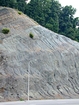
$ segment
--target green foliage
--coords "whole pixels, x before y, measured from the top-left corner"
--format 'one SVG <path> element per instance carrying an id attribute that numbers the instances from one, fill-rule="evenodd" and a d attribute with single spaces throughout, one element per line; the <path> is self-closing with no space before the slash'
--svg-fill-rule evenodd
<path id="1" fill-rule="evenodd" d="M 68 6 L 62 7 L 61 5 L 58 1 L 54 0 L 31 0 L 31 2 L 27 5 L 26 9 L 27 8 L 25 13 L 36 21 L 43 26 L 51 30 L 60 34 L 62 34 L 74 40 L 78 41 L 79 39 L 79 32 L 77 28 L 76 30 L 76 25 L 79 20 L 77 19 L 79 18 L 74 18 L 74 15 L 76 11 L 77 10 L 72 7 L 73 6 Z"/>
<path id="2" fill-rule="evenodd" d="M 23 13 L 20 11 L 18 11 L 18 14 L 21 15 Z"/>
<path id="3" fill-rule="evenodd" d="M 60 28 L 59 32 L 60 34 L 64 33 L 62 34 L 74 40 L 77 40 L 76 36 L 77 28 L 76 30 L 76 25 L 78 21 L 78 18 L 74 18 L 74 15 L 76 11 L 76 9 L 75 9 L 71 6 L 65 6 L 64 8 L 63 6 L 59 19 L 59 30 Z"/>
<path id="4" fill-rule="evenodd" d="M 53 0 L 41 0 L 43 1 L 39 0 L 31 0 L 31 2 L 27 5 L 26 9 L 27 7 L 26 11 L 27 15 L 28 15 L 36 21 L 43 26 L 48 28 L 53 31 L 58 32 L 59 30 L 59 11 L 61 7 L 61 6 L 57 1 Z"/>
<path id="5" fill-rule="evenodd" d="M 2 31 L 2 33 L 7 34 L 11 31 L 7 28 L 3 28 Z"/>
<path id="6" fill-rule="evenodd" d="M 76 11 L 76 9 L 71 6 L 72 5 L 68 6 L 62 7 L 60 3 L 56 0 L 30 0 L 32 1 L 28 4 L 25 3 L 25 0 L 0 0 L 0 6 L 7 6 L 9 7 L 18 9 L 18 10 L 23 12 L 36 21 L 41 25 L 57 33 L 62 34 L 74 40 L 79 41 L 79 29 L 76 29 L 76 26 L 79 21 L 79 18 L 74 18 L 74 15 Z M 17 13 L 21 15 L 21 12 L 19 12 Z M 32 36 L 28 35 L 32 38 L 33 38 L 33 34 Z"/>
<path id="7" fill-rule="evenodd" d="M 17 9 L 25 13 L 26 5 L 25 0 L 17 0 Z"/>
<path id="8" fill-rule="evenodd" d="M 24 101 L 24 99 L 20 98 L 20 101 Z"/>
<path id="9" fill-rule="evenodd" d="M 17 9 L 24 12 L 26 8 L 26 5 L 25 0 L 0 0 L 0 6 L 5 6 Z"/>
<path id="10" fill-rule="evenodd" d="M 34 37 L 35 36 L 31 33 L 30 32 L 29 37 L 33 39 Z"/>

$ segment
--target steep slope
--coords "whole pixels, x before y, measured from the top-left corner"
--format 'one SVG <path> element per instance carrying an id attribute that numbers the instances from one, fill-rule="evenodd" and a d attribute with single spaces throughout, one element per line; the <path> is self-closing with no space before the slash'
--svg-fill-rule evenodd
<path id="1" fill-rule="evenodd" d="M 29 96 L 30 94 L 30 99 L 48 99 L 67 98 L 79 98 L 79 43 L 75 42 L 70 39 L 65 37 L 66 36 L 59 35 L 39 25 L 34 21 L 27 16 L 23 14 L 19 15 L 18 13 L 19 12 L 12 9 L 4 7 L 0 7 L 0 101 L 17 100 L 23 99 L 27 99 L 28 93 L 28 71 L 29 69 L 30 81 L 30 86 L 29 84 L 30 91 Z M 3 28 L 7 28 L 11 31 L 7 34 L 3 34 L 2 31 Z M 29 37 L 30 32 L 34 35 L 33 39 Z"/>

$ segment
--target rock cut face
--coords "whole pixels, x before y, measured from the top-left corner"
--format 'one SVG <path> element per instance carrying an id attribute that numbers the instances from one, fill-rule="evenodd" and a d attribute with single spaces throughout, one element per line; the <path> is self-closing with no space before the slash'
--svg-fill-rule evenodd
<path id="1" fill-rule="evenodd" d="M 2 7 L 0 7 L 0 101 L 20 100 L 21 99 L 25 100 L 28 96 L 28 70 L 29 72 L 30 80 L 29 87 L 30 91 L 29 92 L 30 99 L 48 99 L 75 98 L 79 98 L 79 43 L 76 42 L 66 37 L 53 32 L 41 26 L 27 16 L 23 14 L 19 15 L 18 12 L 10 8 Z M 4 28 L 7 28 L 11 31 L 7 34 L 3 34 L 1 30 Z M 34 38 L 30 38 L 30 33 L 32 33 L 33 37 Z"/>

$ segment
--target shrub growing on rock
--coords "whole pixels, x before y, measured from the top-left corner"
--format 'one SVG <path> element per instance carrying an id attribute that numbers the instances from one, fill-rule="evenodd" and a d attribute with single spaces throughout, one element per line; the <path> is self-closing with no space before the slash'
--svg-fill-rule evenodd
<path id="1" fill-rule="evenodd" d="M 33 39 L 34 37 L 35 36 L 31 33 L 30 32 L 29 37 Z"/>
<path id="2" fill-rule="evenodd" d="M 11 31 L 7 28 L 3 28 L 2 31 L 2 33 L 7 34 Z"/>
<path id="3" fill-rule="evenodd" d="M 21 15 L 23 13 L 20 11 L 18 11 L 18 14 Z"/>

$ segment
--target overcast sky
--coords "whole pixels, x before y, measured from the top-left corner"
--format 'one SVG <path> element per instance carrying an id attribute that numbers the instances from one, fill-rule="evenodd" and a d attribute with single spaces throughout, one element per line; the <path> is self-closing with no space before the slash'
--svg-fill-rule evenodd
<path id="1" fill-rule="evenodd" d="M 59 1 L 62 6 L 68 5 L 72 5 L 72 7 L 76 8 L 76 12 L 75 17 L 79 17 L 79 0 L 59 0 Z"/>

